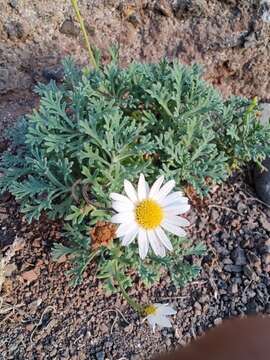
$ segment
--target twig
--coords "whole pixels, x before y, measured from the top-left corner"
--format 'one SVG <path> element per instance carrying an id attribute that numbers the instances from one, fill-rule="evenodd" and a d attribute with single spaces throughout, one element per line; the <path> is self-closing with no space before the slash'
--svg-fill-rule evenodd
<path id="1" fill-rule="evenodd" d="M 49 306 L 46 307 L 43 312 L 39 321 L 35 327 L 34 328 L 31 334 L 30 338 L 30 342 L 33 343 L 33 336 L 37 329 L 42 323 L 44 317 L 46 313 L 50 310 L 55 310 L 54 307 L 49 305 Z"/>
<path id="2" fill-rule="evenodd" d="M 113 333 L 113 329 L 115 325 L 118 318 L 118 314 L 120 314 L 120 315 L 124 321 L 128 324 L 130 323 L 128 321 L 123 314 L 119 309 L 115 308 L 116 309 L 110 309 L 104 310 L 101 314 L 101 315 L 108 312 L 114 312 L 116 316 L 115 317 L 113 323 L 111 327 L 111 332 L 110 330 L 111 335 Z"/>
<path id="3" fill-rule="evenodd" d="M 13 313 L 14 315 L 15 310 L 20 307 L 24 306 L 24 304 L 13 305 L 7 306 L 5 307 L 3 304 L 3 298 L 1 298 L 0 301 L 0 315 L 7 314 L 0 322 L 0 325 L 8 319 Z"/>
<path id="4" fill-rule="evenodd" d="M 254 280 L 250 280 L 246 287 L 245 288 L 242 294 L 244 295 L 248 289 L 251 285 L 253 281 Z"/>
<path id="5" fill-rule="evenodd" d="M 77 338 L 76 338 L 73 344 L 75 345 L 82 337 L 83 339 L 83 334 L 82 334 Z"/>
<path id="6" fill-rule="evenodd" d="M 219 208 L 227 211 L 232 212 L 236 214 L 239 214 L 239 212 L 231 208 L 224 206 L 213 204 L 208 205 L 209 208 Z"/>
<path id="7" fill-rule="evenodd" d="M 260 203 L 265 206 L 269 209 L 270 209 L 270 205 L 269 205 L 263 201 L 254 196 L 248 192 L 244 193 L 243 191 L 239 192 L 246 197 L 245 198 L 247 200 L 253 200 Z M 249 198 L 245 196 L 247 195 L 246 194 L 251 197 L 249 197 Z"/>
<path id="8" fill-rule="evenodd" d="M 80 13 L 80 11 L 78 5 L 78 1 L 76 0 L 71 0 L 72 5 L 76 14 L 78 20 L 83 34 L 86 46 L 88 51 L 90 63 L 92 63 L 93 66 L 96 70 L 98 67 L 95 58 L 92 51 L 88 37 L 88 36 L 84 23 L 84 21 Z"/>

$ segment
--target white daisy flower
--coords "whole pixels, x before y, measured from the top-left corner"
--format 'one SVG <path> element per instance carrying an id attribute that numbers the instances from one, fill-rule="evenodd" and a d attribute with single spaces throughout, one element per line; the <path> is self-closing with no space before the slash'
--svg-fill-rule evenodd
<path id="1" fill-rule="evenodd" d="M 181 191 L 171 192 L 175 185 L 175 180 L 170 180 L 162 186 L 164 180 L 164 176 L 159 177 L 154 183 L 150 189 L 142 173 L 139 179 L 137 192 L 131 183 L 127 180 L 124 181 L 124 187 L 126 196 L 116 193 L 111 193 L 110 196 L 113 200 L 112 207 L 118 213 L 112 217 L 111 221 L 119 225 L 116 234 L 122 241 L 122 245 L 127 246 L 137 238 L 139 247 L 139 254 L 142 259 L 146 257 L 150 245 L 157 256 L 165 257 L 166 250 L 172 251 L 173 247 L 165 231 L 169 232 L 180 237 L 186 236 L 186 232 L 181 228 L 189 225 L 189 221 L 182 217 L 178 216 L 186 212 L 191 208 L 188 202 L 188 198 L 184 197 Z"/>
<path id="2" fill-rule="evenodd" d="M 153 304 L 151 305 L 146 307 L 145 311 L 147 315 L 145 319 L 147 320 L 150 326 L 155 332 L 155 328 L 157 324 L 160 328 L 167 327 L 172 327 L 171 321 L 166 317 L 169 315 L 175 315 L 176 311 L 171 307 L 167 305 L 169 304 Z"/>

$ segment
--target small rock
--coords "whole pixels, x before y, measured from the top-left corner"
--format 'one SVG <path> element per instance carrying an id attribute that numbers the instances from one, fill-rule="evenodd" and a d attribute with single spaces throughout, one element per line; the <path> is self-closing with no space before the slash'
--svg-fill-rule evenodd
<path id="1" fill-rule="evenodd" d="M 250 251 L 247 253 L 247 257 L 251 265 L 255 266 L 256 265 L 260 265 L 261 261 L 260 257 L 259 257 L 254 253 Z"/>
<path id="2" fill-rule="evenodd" d="M 168 3 L 163 0 L 159 0 L 155 3 L 154 10 L 156 11 L 162 15 L 166 17 L 170 17 L 171 15 L 171 8 Z"/>
<path id="3" fill-rule="evenodd" d="M 108 334 L 109 333 L 109 329 L 107 325 L 105 324 L 100 324 L 100 329 L 103 334 Z"/>
<path id="4" fill-rule="evenodd" d="M 221 324 L 223 320 L 221 319 L 223 318 L 216 318 L 214 321 L 215 326 L 217 326 Z"/>
<path id="5" fill-rule="evenodd" d="M 258 311 L 258 303 L 257 305 L 256 301 L 253 300 L 247 303 L 247 314 L 251 315 L 255 315 Z"/>
<path id="6" fill-rule="evenodd" d="M 266 169 L 265 171 L 261 171 L 260 169 L 256 169 L 253 176 L 254 178 L 254 182 L 256 191 L 261 200 L 270 205 L 270 158 L 266 158 L 268 159 L 264 160 L 263 165 Z"/>
<path id="7" fill-rule="evenodd" d="M 263 256 L 263 260 L 266 265 L 269 265 L 270 263 L 270 254 L 266 254 Z"/>
<path id="8" fill-rule="evenodd" d="M 35 314 L 38 308 L 41 304 L 42 303 L 42 299 L 40 298 L 32 302 L 28 305 L 28 309 L 29 313 L 34 314 Z"/>
<path id="9" fill-rule="evenodd" d="M 80 29 L 76 26 L 75 26 L 74 22 L 70 19 L 66 19 L 62 24 L 59 30 L 62 33 L 66 35 L 74 36 L 78 36 L 80 32 Z"/>
<path id="10" fill-rule="evenodd" d="M 228 265 L 234 264 L 233 263 L 233 261 L 228 257 L 226 257 L 225 259 L 224 257 L 223 264 Z"/>
<path id="11" fill-rule="evenodd" d="M 0 206 L 0 219 L 1 223 L 2 221 L 7 219 L 9 216 L 7 213 L 5 208 L 1 208 Z"/>
<path id="12" fill-rule="evenodd" d="M 257 45 L 257 41 L 256 36 L 254 32 L 251 33 L 247 36 L 245 37 L 244 42 L 244 48 L 249 48 L 256 47 Z"/>
<path id="13" fill-rule="evenodd" d="M 34 270 L 25 271 L 25 272 L 21 274 L 21 277 L 29 283 L 30 283 L 38 279 L 39 275 L 39 273 L 38 269 L 34 269 Z"/>
<path id="14" fill-rule="evenodd" d="M 8 69 L 4 68 L 0 68 L 0 91 L 3 90 L 5 90 L 7 88 L 9 80 L 9 73 Z"/>
<path id="15" fill-rule="evenodd" d="M 175 332 L 175 338 L 177 339 L 181 339 L 183 336 L 182 330 L 180 328 L 176 327 Z M 270 306 L 269 308 L 269 313 L 270 311 Z"/>
<path id="16" fill-rule="evenodd" d="M 238 273 L 242 271 L 242 266 L 238 265 L 225 265 L 224 267 L 224 271 L 230 272 L 233 273 Z"/>
<path id="17" fill-rule="evenodd" d="M 270 4 L 269 0 L 262 0 L 261 3 L 260 8 L 260 12 L 259 10 L 262 20 L 267 23 L 270 23 Z"/>
<path id="18" fill-rule="evenodd" d="M 28 34 L 28 32 L 26 28 L 22 23 L 15 21 L 10 21 L 4 25 L 4 29 L 8 36 L 10 40 L 22 39 L 26 38 L 26 37 Z"/>
<path id="19" fill-rule="evenodd" d="M 245 275 L 248 279 L 253 280 L 256 278 L 256 275 L 252 269 L 249 265 L 246 265 L 243 270 Z"/>
<path id="20" fill-rule="evenodd" d="M 264 229 L 270 232 L 270 223 L 267 219 L 266 217 L 262 216 L 260 219 L 260 221 Z M 269 181 L 270 179 L 270 171 L 269 173 Z M 270 181 L 269 183 L 269 188 L 270 186 Z"/>
<path id="21" fill-rule="evenodd" d="M 209 301 L 209 295 L 202 295 L 199 300 L 200 303 L 203 304 L 210 302 Z"/>
<path id="22" fill-rule="evenodd" d="M 268 273 L 270 273 L 270 264 L 266 264 L 268 265 L 264 264 L 263 266 L 263 270 Z"/>
<path id="23" fill-rule="evenodd" d="M 32 324 L 27 324 L 26 327 L 27 331 L 32 332 L 35 327 L 35 325 L 31 323 Z"/>
<path id="24" fill-rule="evenodd" d="M 247 296 L 250 298 L 254 298 L 256 296 L 256 292 L 252 290 L 249 289 L 247 292 Z"/>
<path id="25" fill-rule="evenodd" d="M 233 251 L 231 256 L 234 261 L 234 264 L 237 265 L 246 265 L 247 263 L 246 257 L 245 255 L 245 251 L 240 247 L 238 247 Z"/>
<path id="26" fill-rule="evenodd" d="M 105 358 L 105 353 L 102 351 L 99 352 L 95 354 L 97 360 L 104 360 Z"/>
<path id="27" fill-rule="evenodd" d="M 270 314 L 270 303 L 267 303 L 265 308 L 265 312 L 268 314 Z"/>
<path id="28" fill-rule="evenodd" d="M 135 26 L 133 27 L 137 27 L 140 23 L 139 17 L 134 13 L 132 14 L 129 16 L 128 16 L 127 20 Z"/>
<path id="29" fill-rule="evenodd" d="M 48 67 L 43 69 L 42 73 L 43 77 L 47 79 L 48 81 L 52 80 L 59 81 L 63 80 L 64 74 L 64 70 L 62 65 L 56 65 L 54 66 Z"/>
<path id="30" fill-rule="evenodd" d="M 197 315 L 201 314 L 202 307 L 200 303 L 199 302 L 195 302 L 194 305 L 194 309 L 195 307 L 196 313 Z"/>
<path id="31" fill-rule="evenodd" d="M 125 332 L 128 332 L 126 333 L 131 334 L 133 332 L 134 328 L 134 325 L 135 324 L 131 323 L 129 325 L 124 328 Z"/>
<path id="32" fill-rule="evenodd" d="M 9 4 L 12 8 L 16 9 L 14 8 L 17 8 L 18 4 L 18 0 L 9 0 Z"/>
<path id="33" fill-rule="evenodd" d="M 14 272 L 17 270 L 17 267 L 15 263 L 9 263 L 11 264 L 7 264 L 4 269 L 4 274 L 6 277 L 10 277 L 13 273 Z"/>
<path id="34" fill-rule="evenodd" d="M 231 290 L 232 294 L 237 294 L 238 292 L 238 284 L 236 283 L 235 282 L 232 286 Z"/>

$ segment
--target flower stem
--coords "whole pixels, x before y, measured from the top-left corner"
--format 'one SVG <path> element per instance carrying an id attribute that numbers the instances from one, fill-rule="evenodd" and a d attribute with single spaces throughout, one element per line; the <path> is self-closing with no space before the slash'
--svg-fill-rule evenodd
<path id="1" fill-rule="evenodd" d="M 141 315 L 143 315 L 145 314 L 145 310 L 144 306 L 140 305 L 140 304 L 130 297 L 123 286 L 119 277 L 118 264 L 116 260 L 115 265 L 115 278 L 118 284 L 120 290 L 123 296 L 131 307 L 137 312 Z"/>
<path id="2" fill-rule="evenodd" d="M 88 36 L 84 23 L 84 21 L 80 13 L 80 11 L 78 5 L 78 0 L 71 0 L 72 5 L 75 12 L 80 25 L 81 30 L 83 34 L 86 46 L 88 51 L 90 63 L 92 64 L 95 69 L 99 68 L 98 67 L 94 56 L 89 42 Z"/>

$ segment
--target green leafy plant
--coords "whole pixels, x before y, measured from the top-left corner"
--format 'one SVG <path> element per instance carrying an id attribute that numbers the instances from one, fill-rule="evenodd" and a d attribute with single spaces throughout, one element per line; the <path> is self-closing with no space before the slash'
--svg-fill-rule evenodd
<path id="1" fill-rule="evenodd" d="M 87 68 L 79 69 L 70 58 L 64 61 L 65 77 L 62 84 L 58 85 L 53 81 L 46 85 L 40 84 L 36 90 L 40 97 L 40 108 L 18 123 L 16 127 L 8 131 L 9 151 L 4 152 L 1 157 L 0 171 L 4 174 L 0 179 L 0 191 L 10 191 L 21 205 L 21 210 L 29 220 L 38 219 L 44 211 L 52 219 L 63 219 L 65 235 L 70 245 L 54 244 L 54 258 L 67 254 L 75 266 L 70 272 L 74 286 L 79 283 L 88 264 L 95 259 L 98 267 L 98 277 L 103 280 L 107 291 L 112 292 L 120 289 L 124 295 L 133 280 L 137 277 L 148 287 L 157 282 L 164 271 L 169 272 L 175 285 L 182 286 L 197 275 L 199 268 L 187 260 L 190 255 L 201 256 L 205 250 L 203 246 L 182 246 L 186 239 L 172 237 L 174 251 L 161 258 L 152 253 L 142 261 L 135 245 L 123 247 L 118 239 L 94 249 L 91 232 L 102 220 L 109 223 L 112 215 L 110 193 L 122 191 L 124 180 L 135 181 L 142 172 L 150 181 L 163 174 L 166 179 L 174 179 L 179 187 L 192 186 L 201 197 L 208 192 L 210 178 L 212 183 L 220 183 L 228 177 L 233 169 L 245 166 L 251 161 L 261 164 L 262 160 L 270 154 L 270 129 L 262 127 L 257 118 L 258 107 L 256 102 L 240 98 L 223 99 L 215 89 L 201 79 L 201 69 L 196 65 L 189 67 L 165 60 L 157 64 L 147 64 L 133 63 L 124 69 L 118 65 L 116 52 L 112 51 L 112 62 L 102 67 L 95 50 L 97 67 L 93 71 Z"/>

